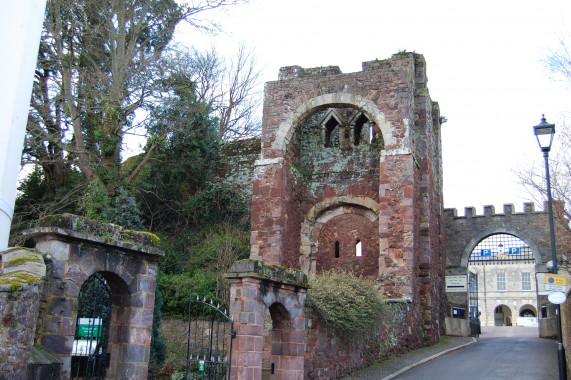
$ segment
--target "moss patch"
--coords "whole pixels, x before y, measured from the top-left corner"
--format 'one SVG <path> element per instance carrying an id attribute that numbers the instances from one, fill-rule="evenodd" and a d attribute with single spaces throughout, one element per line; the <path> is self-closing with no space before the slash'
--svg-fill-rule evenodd
<path id="1" fill-rule="evenodd" d="M 16 273 L 12 274 L 0 276 L 0 285 L 9 285 L 11 291 L 15 291 L 19 289 L 24 285 L 27 285 L 35 283 L 43 279 L 43 278 L 24 273 Z"/>
<path id="2" fill-rule="evenodd" d="M 42 258 L 34 256 L 25 256 L 17 258 L 11 260 L 6 263 L 6 266 L 8 266 L 16 264 L 20 262 L 29 261 L 34 261 L 43 263 L 44 261 Z"/>
<path id="3" fill-rule="evenodd" d="M 71 230 L 106 239 L 118 241 L 126 244 L 138 246 L 158 246 L 160 239 L 155 235 L 151 233 L 141 231 L 127 230 L 118 225 L 102 223 L 87 219 L 80 216 L 69 214 L 63 214 L 59 215 L 49 215 L 41 219 L 38 223 L 38 227 L 57 227 Z"/>

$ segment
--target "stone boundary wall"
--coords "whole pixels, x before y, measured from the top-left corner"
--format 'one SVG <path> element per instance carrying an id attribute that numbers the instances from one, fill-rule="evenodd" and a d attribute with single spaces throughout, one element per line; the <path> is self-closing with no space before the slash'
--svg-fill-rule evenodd
<path id="1" fill-rule="evenodd" d="M 305 379 L 317 379 L 321 380 L 337 378 L 380 360 L 398 354 L 407 352 L 418 347 L 417 342 L 409 332 L 407 320 L 410 319 L 410 300 L 389 300 L 387 303 L 385 320 L 379 331 L 378 335 L 367 341 L 359 339 L 351 340 L 340 336 L 331 329 L 324 325 L 315 317 L 310 314 L 306 314 L 306 327 L 305 375 Z"/>
<path id="2" fill-rule="evenodd" d="M 40 296 L 43 286 L 43 282 L 46 272 L 46 268 L 42 254 L 35 250 L 23 248 L 11 248 L 0 253 L 0 380 L 19 380 L 30 379 L 27 375 L 27 367 L 31 352 L 34 338 L 35 328 L 40 302 Z"/>

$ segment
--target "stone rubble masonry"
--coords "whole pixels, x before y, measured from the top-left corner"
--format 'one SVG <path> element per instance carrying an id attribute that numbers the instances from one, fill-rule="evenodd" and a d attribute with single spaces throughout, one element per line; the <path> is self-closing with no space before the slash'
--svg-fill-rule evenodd
<path id="1" fill-rule="evenodd" d="M 226 142 L 223 142 L 220 161 L 216 169 L 216 181 L 222 184 L 229 185 L 239 192 L 243 196 L 246 203 L 250 205 L 252 195 L 254 162 L 259 158 L 261 147 L 261 140 L 257 137 Z"/>
<path id="2" fill-rule="evenodd" d="M 39 222 L 39 227 L 26 231 L 24 235 L 35 238 L 36 249 L 46 255 L 47 271 L 36 330 L 36 344 L 60 359 L 63 363 L 61 376 L 63 380 L 70 379 L 71 355 L 77 316 L 77 302 L 81 287 L 87 278 L 97 272 L 101 273 L 112 290 L 112 315 L 110 325 L 108 351 L 111 355 L 111 362 L 106 374 L 107 379 L 146 379 L 148 370 L 157 268 L 158 260 L 164 255 L 156 246 L 158 242 L 155 236 L 147 233 L 125 230 L 118 226 L 98 223 L 73 215 L 66 214 L 47 217 Z"/>
<path id="3" fill-rule="evenodd" d="M 308 69 L 295 66 L 281 68 L 279 80 L 265 84 L 260 157 L 253 164 L 251 219 L 251 260 L 298 269 L 311 276 L 331 268 L 352 269 L 377 281 L 388 299 L 401 299 L 411 303 L 391 335 L 399 344 L 407 348 L 436 343 L 443 332 L 446 305 L 444 283 L 446 261 L 442 193 L 442 169 L 439 107 L 429 96 L 424 58 L 421 54 L 403 52 L 393 55 L 390 59 L 364 62 L 362 72 L 344 74 L 335 66 Z M 374 140 L 355 144 L 358 135 L 356 123 L 363 115 L 376 135 Z M 336 357 L 325 348 L 323 353 L 313 350 L 305 358 L 305 376 L 309 376 L 309 362 L 315 373 L 326 373 L 317 368 L 320 355 Z M 331 114 L 339 124 L 338 136 L 328 146 L 325 125 L 319 122 Z M 231 295 L 241 288 L 256 289 L 257 283 L 249 276 L 236 276 L 231 281 Z M 355 257 L 355 244 L 358 239 L 363 245 L 363 257 Z M 339 363 L 353 363 L 351 358 L 338 356 Z M 246 314 L 244 323 L 262 316 Z M 339 242 L 340 258 L 335 257 L 335 242 Z M 241 363 L 241 376 L 245 376 L 246 367 Z"/>
<path id="4" fill-rule="evenodd" d="M 40 303 L 40 295 L 46 273 L 46 267 L 41 253 L 35 250 L 24 248 L 11 248 L 0 252 L 0 379 L 13 380 L 27 380 L 27 367 L 29 358 L 31 354 L 37 316 Z"/>

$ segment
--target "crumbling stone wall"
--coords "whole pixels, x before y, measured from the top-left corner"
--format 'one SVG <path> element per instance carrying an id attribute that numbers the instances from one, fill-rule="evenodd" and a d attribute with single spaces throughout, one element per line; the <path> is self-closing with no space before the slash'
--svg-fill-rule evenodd
<path id="1" fill-rule="evenodd" d="M 224 142 L 221 150 L 220 161 L 216 169 L 216 181 L 222 184 L 229 185 L 238 191 L 244 198 L 245 202 L 249 205 L 252 197 L 253 179 L 254 163 L 259 157 L 261 149 L 261 140 L 258 136 L 253 138 Z"/>
<path id="2" fill-rule="evenodd" d="M 341 377 L 373 362 L 387 358 L 393 355 L 404 353 L 418 346 L 414 336 L 419 332 L 420 325 L 415 328 L 414 334 L 403 334 L 402 326 L 407 324 L 407 316 L 410 316 L 410 301 L 404 300 L 392 300 L 386 305 L 385 319 L 381 328 L 379 335 L 368 341 L 355 339 L 350 340 L 332 331 L 328 326 L 324 326 L 318 319 L 306 318 L 306 340 L 305 379 L 328 379 Z"/>
<path id="3" fill-rule="evenodd" d="M 33 344 L 36 320 L 40 303 L 40 295 L 46 270 L 42 255 L 38 251 L 22 248 L 12 248 L 0 253 L 0 379 L 13 380 L 21 380 L 28 379 L 27 372 L 27 367 Z"/>
<path id="4" fill-rule="evenodd" d="M 442 181 L 439 107 L 429 98 L 424 58 L 416 53 L 400 53 L 387 60 L 364 62 L 362 72 L 344 74 L 335 66 L 307 69 L 296 66 L 281 68 L 278 81 L 266 83 L 260 158 L 254 164 L 252 203 L 251 259 L 271 264 L 300 269 L 309 276 L 332 267 L 352 269 L 377 280 L 388 298 L 409 300 L 406 314 L 390 334 L 400 346 L 409 348 L 437 342 L 444 328 L 444 269 L 445 261 L 442 204 Z M 324 347 L 323 351 L 307 350 L 305 362 L 319 373 L 319 356 L 338 356 Z M 356 245 L 361 242 L 363 257 L 356 257 Z M 340 363 L 352 360 L 339 356 Z"/>

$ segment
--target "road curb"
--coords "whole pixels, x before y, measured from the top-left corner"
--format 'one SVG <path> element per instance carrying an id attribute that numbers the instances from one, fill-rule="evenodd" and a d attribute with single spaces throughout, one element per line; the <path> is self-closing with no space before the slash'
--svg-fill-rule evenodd
<path id="1" fill-rule="evenodd" d="M 473 337 L 471 342 L 466 343 L 455 347 L 450 348 L 441 352 L 437 353 L 405 367 L 387 376 L 380 379 L 381 380 L 390 380 L 404 372 L 405 372 L 417 366 L 434 359 L 440 356 L 459 349 L 467 346 L 477 342 L 477 339 Z"/>

